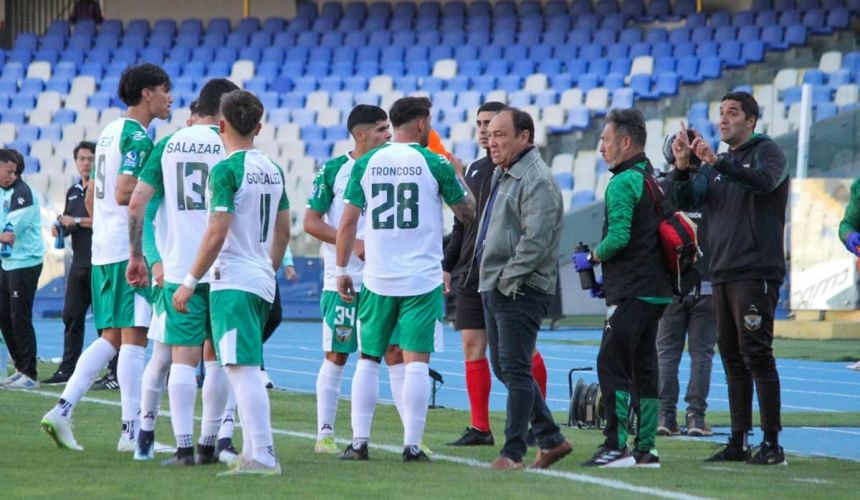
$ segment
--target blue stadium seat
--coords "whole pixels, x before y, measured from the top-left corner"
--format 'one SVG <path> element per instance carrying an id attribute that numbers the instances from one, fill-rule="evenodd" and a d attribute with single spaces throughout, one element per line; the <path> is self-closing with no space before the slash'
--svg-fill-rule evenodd
<path id="1" fill-rule="evenodd" d="M 98 92 L 88 97 L 88 106 L 97 110 L 102 111 L 107 108 L 111 106 L 111 95 L 106 93 Z"/>
<path id="2" fill-rule="evenodd" d="M 30 174 L 33 173 L 38 173 L 40 170 L 40 160 L 36 157 L 30 157 L 28 156 L 24 158 L 24 167 L 25 165 L 24 173 Z"/>
<path id="3" fill-rule="evenodd" d="M 799 46 L 807 44 L 807 28 L 800 24 L 795 24 L 787 27 L 784 40 L 785 44 L 789 46 Z"/>
<path id="4" fill-rule="evenodd" d="M 300 136 L 302 140 L 306 142 L 315 141 L 323 141 L 324 137 L 325 131 L 323 127 L 315 124 L 309 124 L 301 127 L 300 132 Z"/>
<path id="5" fill-rule="evenodd" d="M 39 138 L 39 127 L 32 125 L 22 125 L 18 127 L 16 138 L 16 141 L 20 141 L 24 142 L 31 143 Z"/>
<path id="6" fill-rule="evenodd" d="M 816 106 L 824 103 L 831 102 L 833 97 L 833 91 L 830 86 L 823 85 L 818 86 L 813 86 L 812 93 L 812 103 Z"/>
<path id="7" fill-rule="evenodd" d="M 6 148 L 13 149 L 25 156 L 29 155 L 30 149 L 30 143 L 25 141 L 16 140 L 6 144 Z M 13 113 L 20 113 L 18 112 L 4 112 L 3 115 L 3 121 L 5 122 L 10 121 L 6 119 L 7 113 L 11 115 Z"/>
<path id="8" fill-rule="evenodd" d="M 601 58 L 604 52 L 604 47 L 601 45 L 596 43 L 593 43 L 582 46 L 579 52 L 579 57 L 589 61 Z"/>
<path id="9" fill-rule="evenodd" d="M 652 45 L 651 55 L 656 58 L 659 57 L 674 57 L 674 44 L 667 42 L 659 42 Z"/>
<path id="10" fill-rule="evenodd" d="M 786 27 L 793 25 L 801 24 L 801 13 L 797 10 L 786 10 L 780 12 L 779 17 L 779 25 Z"/>
<path id="11" fill-rule="evenodd" d="M 706 79 L 715 79 L 720 77 L 722 68 L 722 62 L 718 56 L 707 56 L 700 59 L 700 65 L 699 70 L 700 76 Z"/>
<path id="12" fill-rule="evenodd" d="M 833 29 L 844 29 L 848 27 L 851 17 L 848 9 L 842 7 L 839 7 L 828 10 L 826 22 L 827 26 Z"/>
<path id="13" fill-rule="evenodd" d="M 697 45 L 695 54 L 700 58 L 711 56 L 717 56 L 719 53 L 719 43 L 715 41 L 707 41 L 701 43 Z"/>
<path id="14" fill-rule="evenodd" d="M 34 98 L 44 91 L 44 83 L 41 79 L 31 78 L 26 78 L 21 84 L 18 94 Z"/>
<path id="15" fill-rule="evenodd" d="M 279 75 L 281 71 L 282 63 L 278 62 L 266 61 L 262 61 L 256 68 L 255 76 L 265 78 L 267 81 L 275 79 Z"/>
<path id="16" fill-rule="evenodd" d="M 270 109 L 268 111 L 267 123 L 270 125 L 276 126 L 288 123 L 290 123 L 290 109 L 284 108 L 276 108 Z"/>
<path id="17" fill-rule="evenodd" d="M 690 41 L 690 36 L 691 30 L 687 27 L 680 27 L 672 30 L 669 33 L 668 41 L 675 44 Z"/>
<path id="18" fill-rule="evenodd" d="M 251 34 L 248 46 L 262 50 L 268 47 L 271 47 L 273 43 L 273 35 L 270 33 L 261 31 Z M 243 47 L 239 47 L 240 49 Z"/>
<path id="19" fill-rule="evenodd" d="M 728 11 L 724 10 L 718 10 L 710 14 L 709 23 L 710 26 L 716 28 L 721 27 L 730 26 L 732 21 L 732 15 Z"/>
<path id="20" fill-rule="evenodd" d="M 64 50 L 60 55 L 59 62 L 58 64 L 62 64 L 64 62 L 72 63 L 75 66 L 79 66 L 83 64 L 85 57 L 83 49 L 75 48 L 70 48 Z M 78 72 L 75 68 L 75 74 Z M 56 66 L 54 69 L 56 73 Z M 0 59 L 4 59 L 1 56 Z M 109 52 L 108 55 L 109 58 Z"/>
<path id="21" fill-rule="evenodd" d="M 286 77 L 282 77 L 280 78 L 276 78 L 269 83 L 269 89 L 276 92 L 280 94 L 285 94 L 292 91 L 293 87 L 293 83 L 291 78 Z M 303 105 L 303 97 L 301 105 Z"/>
<path id="22" fill-rule="evenodd" d="M 632 88 L 628 87 L 616 89 L 612 94 L 612 99 L 610 105 L 610 109 L 623 109 L 632 108 L 634 105 L 634 92 Z"/>
<path id="23" fill-rule="evenodd" d="M 832 117 L 838 114 L 838 107 L 836 104 L 829 102 L 825 102 L 819 104 L 815 107 L 814 118 L 816 122 L 824 120 Z"/>
<path id="24" fill-rule="evenodd" d="M 598 75 L 600 81 L 602 81 L 603 77 L 609 72 L 610 62 L 607 58 L 600 58 L 599 59 L 595 59 L 588 62 L 588 72 Z"/>
<path id="25" fill-rule="evenodd" d="M 378 62 L 373 61 L 368 61 L 357 64 L 356 69 L 356 75 L 364 77 L 369 79 L 380 74 L 380 70 Z"/>
<path id="26" fill-rule="evenodd" d="M 236 31 L 241 33 L 250 34 L 260 31 L 261 25 L 259 18 L 253 17 L 246 17 L 239 20 Z"/>
<path id="27" fill-rule="evenodd" d="M 289 109 L 298 109 L 304 107 L 305 101 L 305 94 L 300 93 L 296 92 L 287 92 L 281 94 L 281 107 Z"/>
<path id="28" fill-rule="evenodd" d="M 590 90 L 599 86 L 600 78 L 598 74 L 589 72 L 590 73 L 579 74 L 577 86 L 581 89 L 583 93 L 587 93 Z"/>
<path id="29" fill-rule="evenodd" d="M 625 79 L 626 73 L 610 72 L 605 78 L 603 83 L 603 87 L 607 89 L 610 93 L 625 86 Z"/>
<path id="30" fill-rule="evenodd" d="M 319 90 L 326 91 L 332 94 L 341 90 L 343 83 L 342 78 L 338 76 L 328 76 L 322 78 L 319 82 Z"/>
<path id="31" fill-rule="evenodd" d="M 651 89 L 651 75 L 643 74 L 636 74 L 631 76 L 629 85 L 639 99 L 648 100 L 652 100 L 658 98 L 659 94 Z"/>
<path id="32" fill-rule="evenodd" d="M 280 102 L 280 98 L 277 92 L 268 91 L 266 92 L 258 92 L 257 95 L 263 105 L 264 109 L 275 109 L 279 107 Z M 250 90 L 246 85 L 245 89 Z"/>
<path id="33" fill-rule="evenodd" d="M 393 78 L 393 85 L 395 90 L 399 90 L 405 94 L 409 94 L 418 90 L 418 79 L 416 76 L 409 75 L 403 76 L 397 78 Z"/>
<path id="34" fill-rule="evenodd" d="M 784 34 L 783 27 L 778 25 L 769 25 L 763 27 L 761 34 L 761 41 L 766 44 L 768 49 L 777 50 L 786 50 L 789 46 L 784 39 Z"/>
<path id="35" fill-rule="evenodd" d="M 367 87 L 367 80 L 364 76 L 351 76 L 344 78 L 343 90 L 352 92 L 357 93 L 366 91 Z"/>
<path id="36" fill-rule="evenodd" d="M 625 59 L 629 57 L 630 47 L 625 43 L 616 43 L 607 47 L 606 56 L 608 58 L 611 60 L 621 58 L 625 58 Z"/>
<path id="37" fill-rule="evenodd" d="M 580 191 L 573 194 L 571 206 L 573 208 L 589 204 L 594 202 L 596 198 L 593 190 L 583 190 L 585 191 Z"/>
<path id="38" fill-rule="evenodd" d="M 472 89 L 480 92 L 484 94 L 496 89 L 496 77 L 489 75 L 480 75 L 472 78 Z"/>
<path id="39" fill-rule="evenodd" d="M 802 87 L 800 86 L 793 86 L 784 89 L 782 93 L 782 101 L 787 108 L 793 104 L 801 101 Z"/>
<path id="40" fill-rule="evenodd" d="M 67 78 L 54 76 L 53 78 L 46 83 L 45 88 L 46 91 L 52 91 L 57 92 L 62 95 L 68 94 L 70 89 L 70 80 Z"/>
<path id="41" fill-rule="evenodd" d="M 439 78 L 433 77 L 426 77 L 421 79 L 421 90 L 425 91 L 431 94 L 442 91 L 445 87 L 445 80 Z"/>
<path id="42" fill-rule="evenodd" d="M 14 44 L 14 48 L 24 49 L 28 49 L 31 51 L 35 51 L 38 47 L 38 43 L 39 39 L 37 34 L 30 32 L 21 32 L 16 36 Z"/>
<path id="43" fill-rule="evenodd" d="M 301 76 L 293 79 L 293 92 L 295 92 L 306 95 L 317 90 L 317 79 L 311 76 Z"/>
<path id="44" fill-rule="evenodd" d="M 445 89 L 448 90 L 459 93 L 464 92 L 469 90 L 470 86 L 470 77 L 463 75 L 458 75 L 450 79 L 445 82 Z"/>
<path id="45" fill-rule="evenodd" d="M 732 22 L 732 26 L 736 28 L 741 28 L 747 26 L 751 26 L 755 24 L 756 13 L 751 10 L 741 11 L 735 12 Z M 719 38 L 716 39 L 720 40 Z"/>
<path id="46" fill-rule="evenodd" d="M 673 96 L 678 94 L 679 86 L 679 82 L 678 75 L 674 73 L 670 73 L 660 73 L 656 75 L 653 91 L 660 96 L 666 97 L 667 96 Z"/>
<path id="47" fill-rule="evenodd" d="M 554 76 L 562 72 L 562 61 L 555 59 L 545 58 L 541 59 L 536 72 L 544 74 L 550 77 Z"/>
<path id="48" fill-rule="evenodd" d="M 703 79 L 699 72 L 699 59 L 694 56 L 687 56 L 677 60 L 676 65 L 676 71 L 683 83 L 691 83 L 689 84 L 701 83 Z"/>
<path id="49" fill-rule="evenodd" d="M 620 57 L 618 58 L 610 58 L 610 62 L 609 73 L 618 73 L 622 75 L 626 75 L 630 72 L 631 66 L 631 60 L 625 57 Z"/>
<path id="50" fill-rule="evenodd" d="M 827 84 L 833 88 L 838 88 L 839 86 L 852 83 L 852 74 L 846 69 L 839 69 L 829 74 L 827 80 Z"/>
<path id="51" fill-rule="evenodd" d="M 764 60 L 764 44 L 760 41 L 751 41 L 743 44 L 741 56 L 745 63 L 756 62 L 760 62 Z"/>
<path id="52" fill-rule="evenodd" d="M 260 76 L 256 76 L 244 81 L 243 88 L 248 91 L 259 95 L 262 93 L 267 91 L 268 85 L 268 79 Z"/>

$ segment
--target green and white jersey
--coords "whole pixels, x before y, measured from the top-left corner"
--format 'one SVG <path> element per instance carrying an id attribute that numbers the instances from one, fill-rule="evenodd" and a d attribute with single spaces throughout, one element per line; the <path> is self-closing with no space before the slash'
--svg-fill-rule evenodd
<path id="1" fill-rule="evenodd" d="M 289 203 L 285 192 L 283 171 L 270 159 L 256 149 L 236 151 L 212 168 L 209 180 L 210 212 L 227 212 L 233 215 L 225 242 L 211 272 L 210 281 L 210 290 L 240 290 L 257 295 L 270 303 L 274 301 L 275 287 L 275 275 L 270 255 L 270 249 L 277 212 L 289 209 Z"/>
<path id="2" fill-rule="evenodd" d="M 324 221 L 333 228 L 338 228 L 344 211 L 344 193 L 352 171 L 355 161 L 348 153 L 327 161 L 313 182 L 313 187 L 306 207 L 324 214 Z M 323 243 L 324 275 L 324 290 L 337 291 L 337 287 L 335 271 L 336 257 L 336 246 L 328 243 Z M 352 253 L 347 265 L 348 271 L 353 280 L 353 284 L 356 291 L 361 289 L 364 262 Z M 357 239 L 363 239 L 363 215 L 359 221 L 357 232 Z"/>
<path id="3" fill-rule="evenodd" d="M 346 203 L 366 209 L 364 224 L 365 258 L 364 286 L 376 294 L 388 296 L 414 296 L 429 292 L 442 284 L 443 230 L 442 201 L 450 205 L 459 203 L 467 193 L 458 180 L 451 164 L 444 158 L 417 144 L 387 143 L 357 160 L 344 195 Z"/>
<path id="4" fill-rule="evenodd" d="M 162 198 L 155 224 L 155 236 L 157 248 L 162 258 L 165 281 L 179 284 L 191 268 L 206 229 L 208 217 L 206 189 L 208 177 L 214 166 L 225 158 L 226 152 L 217 128 L 207 125 L 194 125 L 174 133 L 158 143 L 140 175 L 140 180 L 152 186 L 155 190 L 154 198 Z M 199 281 L 209 282 L 208 273 Z"/>
<path id="5" fill-rule="evenodd" d="M 143 126 L 135 120 L 128 118 L 121 118 L 109 123 L 100 136 L 96 145 L 96 160 L 94 180 L 95 187 L 94 200 L 92 251 L 92 264 L 103 265 L 126 261 L 129 257 L 128 216 L 127 207 L 117 204 L 115 194 L 119 175 L 131 175 L 137 178 L 153 147 L 153 143 Z"/>

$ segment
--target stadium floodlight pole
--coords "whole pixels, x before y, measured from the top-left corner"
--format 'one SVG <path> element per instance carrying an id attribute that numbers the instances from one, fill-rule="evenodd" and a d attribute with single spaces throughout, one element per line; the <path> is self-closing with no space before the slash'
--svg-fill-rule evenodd
<path id="1" fill-rule="evenodd" d="M 808 167 L 808 155 L 810 134 L 812 105 L 812 85 L 805 82 L 802 86 L 800 106 L 801 106 L 799 129 L 798 130 L 798 147 L 796 171 L 796 178 L 802 179 L 807 177 Z"/>

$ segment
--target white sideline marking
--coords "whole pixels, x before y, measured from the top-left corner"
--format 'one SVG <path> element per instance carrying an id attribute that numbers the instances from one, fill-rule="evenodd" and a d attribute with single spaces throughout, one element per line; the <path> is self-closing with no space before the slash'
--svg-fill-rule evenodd
<path id="1" fill-rule="evenodd" d="M 709 497 L 703 497 L 680 492 L 669 491 L 651 487 L 638 486 L 620 481 L 564 471 L 529 469 L 524 469 L 525 473 L 554 477 L 576 482 L 585 483 L 611 489 L 654 496 L 655 497 L 680 500 L 705 500 Z M 431 460 L 453 463 L 478 468 L 489 469 L 488 463 L 472 459 L 434 453 Z M 272 428 L 274 434 L 316 441 L 316 435 L 308 433 L 292 431 Z M 404 448 L 396 446 L 370 443 L 369 447 L 376 450 L 380 450 L 400 455 Z M 80 401 L 119 407 L 119 402 L 89 397 L 83 397 Z M 54 398 L 60 397 L 58 393 L 37 390 L 27 391 L 27 393 Z M 348 444 L 352 441 L 343 439 L 335 439 L 339 444 Z M 169 412 L 160 409 L 159 416 L 170 416 Z M 196 416 L 194 420 L 200 420 Z M 240 423 L 235 424 L 241 427 Z"/>
<path id="2" fill-rule="evenodd" d="M 796 482 L 814 484 L 832 484 L 835 482 L 832 480 L 823 479 L 815 478 L 792 478 L 791 480 Z"/>

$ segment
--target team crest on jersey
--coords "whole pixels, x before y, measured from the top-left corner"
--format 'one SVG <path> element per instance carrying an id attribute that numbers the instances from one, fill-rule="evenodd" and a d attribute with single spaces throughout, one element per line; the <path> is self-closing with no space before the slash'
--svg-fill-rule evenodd
<path id="1" fill-rule="evenodd" d="M 137 151 L 132 150 L 127 152 L 125 156 L 123 165 L 129 167 L 134 167 L 137 165 L 138 155 Z"/>
<path id="2" fill-rule="evenodd" d="M 132 134 L 131 139 L 134 141 L 140 141 L 147 137 L 146 133 L 142 131 L 136 131 Z"/>
<path id="3" fill-rule="evenodd" d="M 339 342 L 344 342 L 348 341 L 351 337 L 353 328 L 349 326 L 339 325 L 335 327 L 335 336 Z"/>

